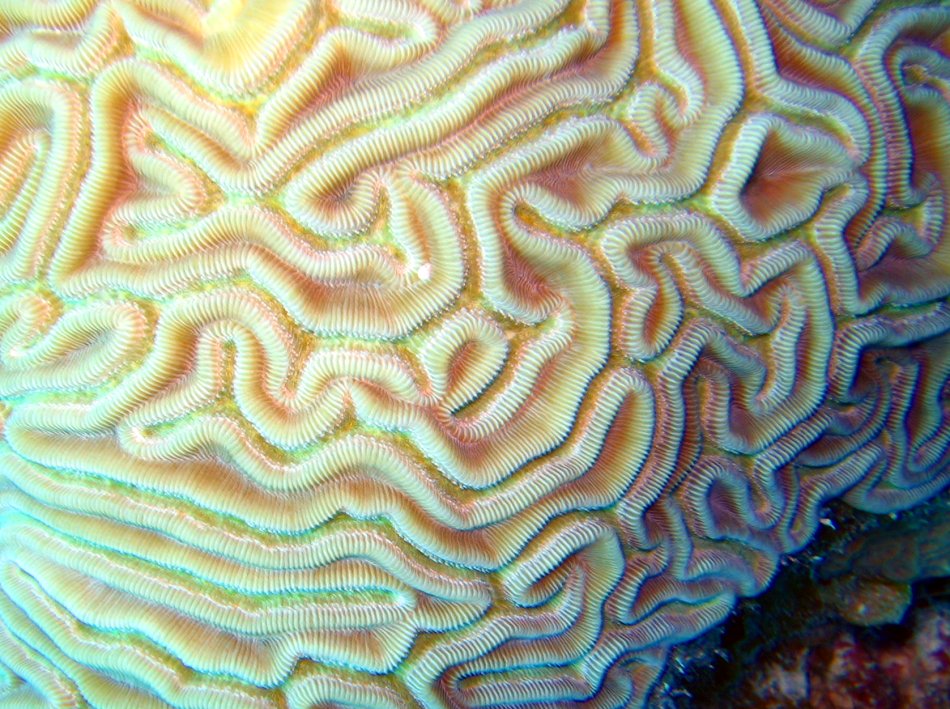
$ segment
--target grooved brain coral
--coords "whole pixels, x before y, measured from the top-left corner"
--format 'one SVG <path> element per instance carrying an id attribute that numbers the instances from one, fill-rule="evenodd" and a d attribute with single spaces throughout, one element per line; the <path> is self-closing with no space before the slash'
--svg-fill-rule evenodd
<path id="1" fill-rule="evenodd" d="M 903 509 L 939 492 L 950 480 L 950 236 L 950 7 L 792 0 L 418 0 L 4 0 L 0 5 L 0 342 L 2 546 L 0 573 L 0 691 L 4 706 L 369 707 L 639 706 L 645 702 L 671 648 L 722 621 L 739 597 L 764 590 L 783 555 L 806 545 L 831 497 L 877 513 Z"/>

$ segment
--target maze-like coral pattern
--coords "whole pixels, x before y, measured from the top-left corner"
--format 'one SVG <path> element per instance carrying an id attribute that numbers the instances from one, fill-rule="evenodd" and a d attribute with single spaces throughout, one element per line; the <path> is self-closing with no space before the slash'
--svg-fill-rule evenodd
<path id="1" fill-rule="evenodd" d="M 765 589 L 782 556 L 807 544 L 830 497 L 876 513 L 903 509 L 938 492 L 950 482 L 950 236 L 950 7 L 858 0 L 165 0 L 4 0 L 0 6 L 0 704 L 15 707 L 609 707 L 642 705 L 673 647 L 721 621 L 739 598 Z"/>

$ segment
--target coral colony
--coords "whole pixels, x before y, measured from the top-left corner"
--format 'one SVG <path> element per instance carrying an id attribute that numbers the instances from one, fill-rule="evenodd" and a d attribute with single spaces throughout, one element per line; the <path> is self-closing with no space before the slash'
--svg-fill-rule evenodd
<path id="1" fill-rule="evenodd" d="M 831 499 L 874 514 L 904 510 L 934 496 L 950 483 L 950 8 L 935 3 L 799 0 L 3 0 L 0 4 L 0 495 L 0 698 L 8 707 L 636 707 L 646 704 L 674 648 L 724 621 L 739 599 L 766 590 L 784 557 L 810 542 Z"/>

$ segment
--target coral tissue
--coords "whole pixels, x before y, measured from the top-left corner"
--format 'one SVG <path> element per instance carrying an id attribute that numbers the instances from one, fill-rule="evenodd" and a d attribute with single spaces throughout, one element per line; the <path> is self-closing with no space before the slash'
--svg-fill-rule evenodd
<path id="1" fill-rule="evenodd" d="M 12 707 L 611 707 L 643 705 L 674 647 L 722 621 L 738 600 L 766 588 L 783 556 L 808 543 L 830 498 L 873 512 L 899 511 L 938 493 L 950 482 L 950 8 L 940 3 L 782 0 L 2 0 L 0 21 L 0 704 Z"/>

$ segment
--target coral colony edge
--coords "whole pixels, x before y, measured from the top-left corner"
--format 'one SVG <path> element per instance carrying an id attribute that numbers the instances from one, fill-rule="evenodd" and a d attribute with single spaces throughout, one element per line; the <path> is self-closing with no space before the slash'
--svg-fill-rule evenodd
<path id="1" fill-rule="evenodd" d="M 740 598 L 765 591 L 784 557 L 810 543 L 831 500 L 871 514 L 902 511 L 939 494 L 950 482 L 950 8 L 938 3 L 798 0 L 1 0 L 0 10 L 0 707 L 637 707 L 646 704 L 674 649 L 723 622 Z"/>

